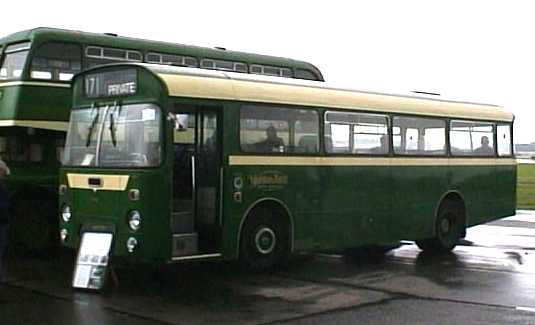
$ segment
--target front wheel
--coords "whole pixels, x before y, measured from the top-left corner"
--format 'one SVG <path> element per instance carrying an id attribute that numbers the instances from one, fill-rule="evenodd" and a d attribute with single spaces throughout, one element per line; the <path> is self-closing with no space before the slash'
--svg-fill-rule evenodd
<path id="1" fill-rule="evenodd" d="M 287 223 L 283 221 L 281 217 L 267 210 L 263 209 L 257 211 L 252 215 L 248 217 L 242 231 L 240 243 L 240 261 L 247 269 L 255 271 L 264 271 L 273 267 L 273 266 L 282 264 L 286 261 L 289 254 L 289 239 Z"/>
<path id="2" fill-rule="evenodd" d="M 416 241 L 417 246 L 425 252 L 434 253 L 446 253 L 452 251 L 462 237 L 465 230 L 464 219 L 462 214 L 462 210 L 459 206 L 449 203 L 448 203 L 443 207 L 441 207 L 435 223 L 435 237 L 433 238 Z"/>

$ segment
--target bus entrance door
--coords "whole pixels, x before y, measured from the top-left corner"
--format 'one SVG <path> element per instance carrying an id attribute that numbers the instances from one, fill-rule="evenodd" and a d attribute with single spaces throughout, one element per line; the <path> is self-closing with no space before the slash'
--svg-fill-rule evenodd
<path id="1" fill-rule="evenodd" d="M 218 111 L 207 107 L 203 107 L 198 110 L 197 119 L 199 128 L 196 155 L 195 156 L 195 180 L 194 189 L 196 193 L 196 214 L 195 219 L 196 229 L 199 234 L 199 247 L 202 252 L 216 252 L 220 246 L 221 230 L 218 215 L 219 217 L 219 190 L 221 159 L 221 151 L 218 115 Z"/>
<path id="2" fill-rule="evenodd" d="M 192 107 L 175 113 L 174 147 L 173 184 L 173 209 L 172 214 L 173 242 L 173 258 L 191 255 L 216 253 L 220 245 L 220 228 L 218 214 L 218 209 L 220 161 L 220 142 L 218 114 L 216 110 L 205 107 Z"/>

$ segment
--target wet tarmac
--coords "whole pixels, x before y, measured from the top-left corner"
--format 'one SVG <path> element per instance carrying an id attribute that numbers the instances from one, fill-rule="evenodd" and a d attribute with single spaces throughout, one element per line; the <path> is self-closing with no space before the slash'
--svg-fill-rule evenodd
<path id="1" fill-rule="evenodd" d="M 116 269 L 121 285 L 102 293 L 94 293 L 72 290 L 70 286 L 72 277 L 73 255 L 68 253 L 49 259 L 22 259 L 10 260 L 7 285 L 0 289 L 0 324 L 253 324 L 278 323 L 321 324 L 431 324 L 535 324 L 535 212 L 519 211 L 516 216 L 469 229 L 466 240 L 449 255 L 439 257 L 425 256 L 413 243 L 407 243 L 381 257 L 316 254 L 296 257 L 287 269 L 268 274 L 249 274 L 228 263 L 214 263 L 179 265 L 166 270 L 136 269 Z"/>

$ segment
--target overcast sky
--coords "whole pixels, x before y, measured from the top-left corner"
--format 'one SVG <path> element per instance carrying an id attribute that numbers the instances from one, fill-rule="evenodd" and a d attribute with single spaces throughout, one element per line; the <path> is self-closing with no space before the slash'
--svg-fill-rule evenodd
<path id="1" fill-rule="evenodd" d="M 498 104 L 509 108 L 516 116 L 515 143 L 535 142 L 535 49 L 533 45 L 535 37 L 535 3 L 530 7 L 531 1 L 352 1 L 213 1 L 99 1 L 20 1 L 6 0 L 3 4 L 0 32 L 3 36 L 17 31 L 42 26 L 63 28 L 94 32 L 112 32 L 120 35 L 204 46 L 221 46 L 229 49 L 295 58 L 313 63 L 321 70 L 328 81 L 358 89 L 403 93 L 418 90 L 442 93 L 442 97 Z"/>

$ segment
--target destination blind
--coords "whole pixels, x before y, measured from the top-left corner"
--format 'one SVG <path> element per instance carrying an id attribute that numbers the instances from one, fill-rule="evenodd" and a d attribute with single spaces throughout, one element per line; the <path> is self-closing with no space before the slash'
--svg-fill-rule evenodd
<path id="1" fill-rule="evenodd" d="M 91 98 L 96 98 L 120 96 L 127 96 L 136 94 L 137 90 L 137 69 L 125 69 L 127 70 L 114 71 L 110 71 L 94 74 L 89 74 L 85 76 L 84 83 L 84 88 L 86 97 Z"/>

